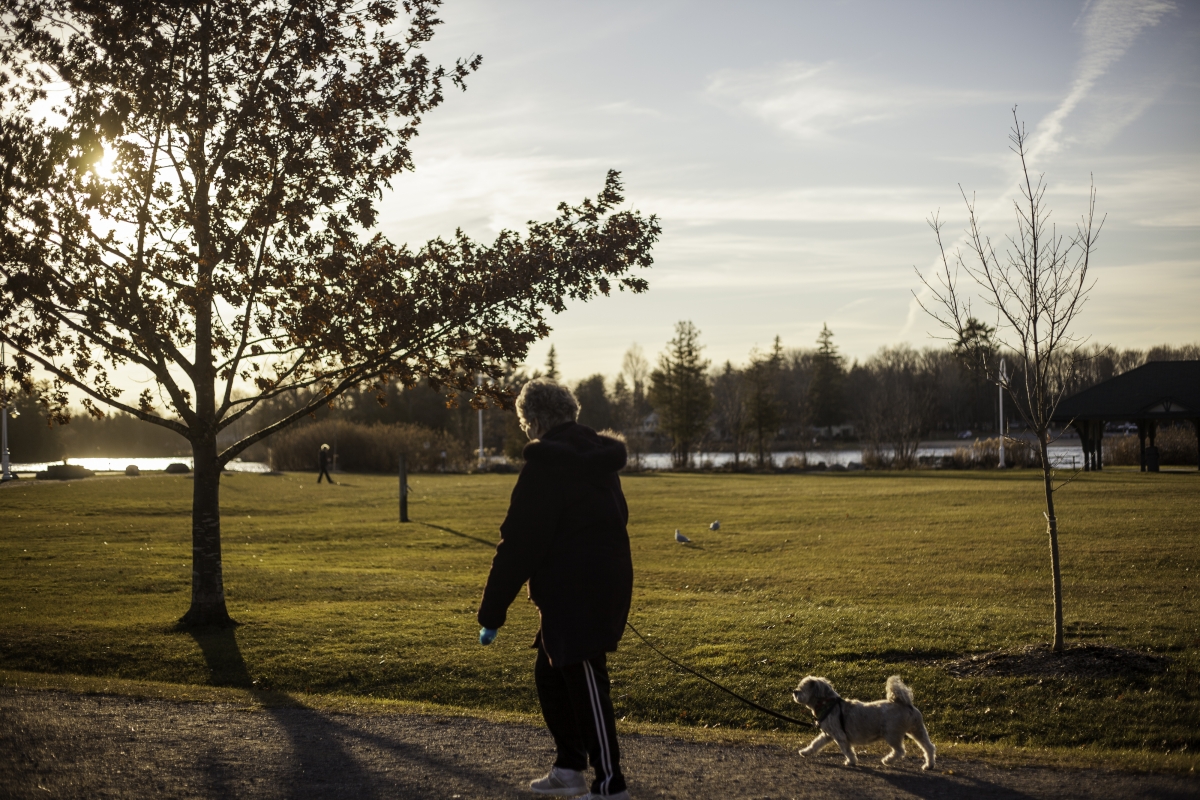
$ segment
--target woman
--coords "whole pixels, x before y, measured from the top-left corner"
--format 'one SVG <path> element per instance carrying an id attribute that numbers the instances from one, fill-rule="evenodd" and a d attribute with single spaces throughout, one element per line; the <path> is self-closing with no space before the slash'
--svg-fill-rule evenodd
<path id="1" fill-rule="evenodd" d="M 586 798 L 629 798 L 621 771 L 606 661 L 607 652 L 615 651 L 625 626 L 631 602 L 633 572 L 627 529 L 628 511 L 617 474 L 627 461 L 624 443 L 577 424 L 578 404 L 570 390 L 547 379 L 535 379 L 523 387 L 515 405 L 522 428 L 531 441 L 524 449 L 525 464 L 515 485 L 478 614 L 481 644 L 490 644 L 506 618 L 507 609 L 524 583 L 539 612 L 541 625 L 533 646 L 537 649 L 535 680 L 543 716 L 556 745 L 557 757 L 548 775 L 530 784 L 534 794 L 575 797 L 589 790 L 583 773 L 590 762 L 596 774 Z"/>

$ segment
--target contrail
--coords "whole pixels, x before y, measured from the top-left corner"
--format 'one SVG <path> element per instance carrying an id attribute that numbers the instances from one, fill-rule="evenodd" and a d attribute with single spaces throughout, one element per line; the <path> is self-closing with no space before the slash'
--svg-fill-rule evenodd
<path id="1" fill-rule="evenodd" d="M 1155 26 L 1168 11 L 1174 10 L 1175 4 L 1169 0 L 1097 0 L 1087 4 L 1082 16 L 1083 48 L 1075 69 L 1076 75 L 1070 89 L 1059 105 L 1038 123 L 1031 138 L 1028 155 L 1031 166 L 1041 158 L 1051 156 L 1062 149 L 1061 138 L 1066 118 L 1080 104 L 1110 67 L 1121 58 L 1144 28 Z M 977 214 L 982 220 L 1009 206 L 1011 195 L 1011 186 L 987 206 L 977 206 Z M 910 301 L 906 322 L 900 332 L 902 338 L 907 336 L 913 327 L 921 310 L 916 298 Z M 933 260 L 926 271 L 930 280 L 941 265 L 940 257 Z M 951 254 L 967 241 L 964 232 L 946 251 Z M 918 294 L 922 300 L 929 297 L 929 289 L 923 286 Z M 1018 170 L 1014 167 L 1014 179 Z"/>
<path id="2" fill-rule="evenodd" d="M 1090 5 L 1083 20 L 1083 52 L 1076 68 L 1076 77 L 1069 92 L 1056 109 L 1039 123 L 1031 143 L 1030 158 L 1035 161 L 1041 154 L 1050 155 L 1061 149 L 1060 137 L 1066 117 L 1074 110 L 1111 66 L 1123 56 L 1143 28 L 1156 26 L 1165 13 L 1174 9 L 1174 4 L 1165 0 L 1100 0 Z"/>

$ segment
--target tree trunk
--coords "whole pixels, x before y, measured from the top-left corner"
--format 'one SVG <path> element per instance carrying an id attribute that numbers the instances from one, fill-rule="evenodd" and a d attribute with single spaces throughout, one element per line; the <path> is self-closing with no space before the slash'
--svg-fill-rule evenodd
<path id="1" fill-rule="evenodd" d="M 187 155 L 197 176 L 194 192 L 195 221 L 194 225 L 197 254 L 195 313 L 195 349 L 194 370 L 191 376 L 196 392 L 195 419 L 191 424 L 194 466 L 193 507 L 193 573 L 191 606 L 179 622 L 186 626 L 227 626 L 235 624 L 228 615 L 224 598 L 220 541 L 219 485 L 221 466 L 218 462 L 216 436 L 215 373 L 213 353 L 213 272 L 216 267 L 218 255 L 212 243 L 206 134 L 210 129 L 209 111 L 210 81 L 209 77 L 211 8 L 204 4 L 201 17 L 201 49 L 199 71 L 200 102 L 199 109 L 200 127 Z"/>
<path id="2" fill-rule="evenodd" d="M 219 490 L 220 472 L 215 439 L 193 442 L 194 472 L 193 499 L 193 561 L 191 606 L 179 622 L 185 626 L 229 626 L 237 624 L 228 615 L 224 596 L 221 552 Z"/>
<path id="3" fill-rule="evenodd" d="M 675 468 L 681 470 L 687 469 L 690 461 L 690 442 L 681 442 L 677 445 L 674 458 Z"/>
<path id="4" fill-rule="evenodd" d="M 1063 598 L 1057 525 L 1055 513 L 1051 469 L 1048 452 L 1048 431 L 1038 431 L 1046 505 L 1046 514 L 1051 554 L 1054 610 L 1054 635 L 1053 652 L 1062 653 L 1064 646 Z"/>

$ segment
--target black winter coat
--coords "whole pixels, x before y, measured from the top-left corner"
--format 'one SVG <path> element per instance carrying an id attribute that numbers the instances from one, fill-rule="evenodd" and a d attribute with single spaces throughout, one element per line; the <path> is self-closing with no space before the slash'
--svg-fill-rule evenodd
<path id="1" fill-rule="evenodd" d="M 478 614 L 478 621 L 484 627 L 496 629 L 505 623 L 507 610 L 524 583 L 528 582 L 529 597 L 538 608 L 542 625 L 538 635 L 553 667 L 568 666 L 616 649 L 625 626 L 631 602 L 633 573 L 627 529 L 628 511 L 617 473 L 627 461 L 624 444 L 573 422 L 557 426 L 524 448 L 525 465 L 515 485 Z"/>

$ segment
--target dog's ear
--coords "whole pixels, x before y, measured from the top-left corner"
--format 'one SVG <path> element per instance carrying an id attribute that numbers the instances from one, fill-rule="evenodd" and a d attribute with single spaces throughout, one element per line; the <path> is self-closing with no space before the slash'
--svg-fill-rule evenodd
<path id="1" fill-rule="evenodd" d="M 814 677 L 813 680 L 812 692 L 814 696 L 823 699 L 837 696 L 836 691 L 832 683 L 827 679 L 823 677 Z"/>

